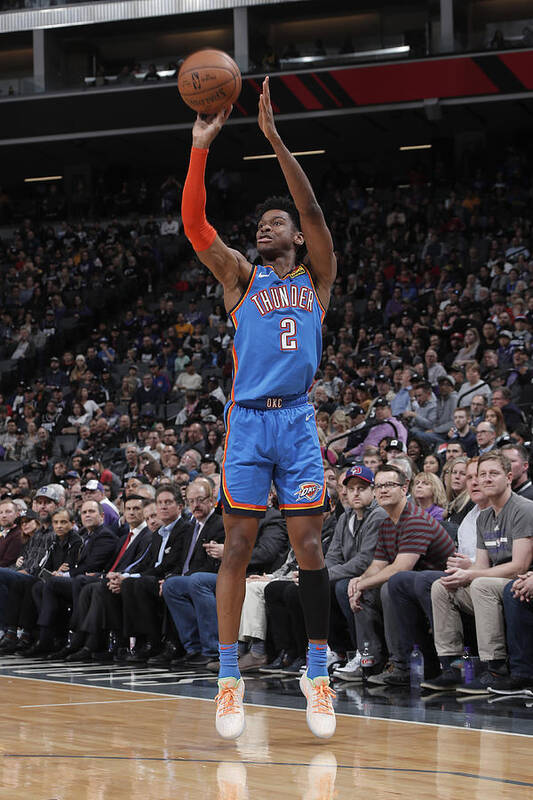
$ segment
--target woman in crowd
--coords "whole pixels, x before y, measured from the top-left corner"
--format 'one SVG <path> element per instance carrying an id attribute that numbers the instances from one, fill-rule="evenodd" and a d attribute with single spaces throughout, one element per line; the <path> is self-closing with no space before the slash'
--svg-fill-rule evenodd
<path id="1" fill-rule="evenodd" d="M 413 481 L 413 488 L 412 493 L 415 503 L 419 506 L 431 516 L 438 520 L 442 520 L 447 503 L 446 491 L 442 482 L 436 475 L 430 472 L 420 472 L 415 477 Z"/>
<path id="2" fill-rule="evenodd" d="M 223 446 L 223 438 L 221 433 L 212 428 L 207 435 L 207 444 L 205 452 L 206 455 L 212 456 L 219 465 L 222 463 L 223 455 L 224 451 Z"/>
<path id="3" fill-rule="evenodd" d="M 87 387 L 83 386 L 77 391 L 76 398 L 83 408 L 85 412 L 90 415 L 88 422 L 93 418 L 97 418 L 103 414 L 102 410 L 94 400 L 90 399 Z M 89 423 L 80 423 L 84 425 Z"/>
<path id="4" fill-rule="evenodd" d="M 330 417 L 329 413 L 325 411 L 321 411 L 316 414 L 316 419 L 317 427 L 318 431 L 323 433 L 324 437 L 327 437 L 327 433 L 329 428 L 330 422 Z"/>
<path id="5" fill-rule="evenodd" d="M 415 436 L 409 436 L 407 446 L 407 454 L 415 464 L 418 470 L 422 471 L 424 460 L 426 453 L 426 449 L 421 441 Z"/>
<path id="6" fill-rule="evenodd" d="M 341 394 L 341 403 L 338 409 L 346 414 L 350 414 L 356 404 L 355 400 L 354 391 L 351 386 L 345 386 Z"/>
<path id="7" fill-rule="evenodd" d="M 69 434 L 78 433 L 80 426 L 88 424 L 92 418 L 92 414 L 88 411 L 86 411 L 78 400 L 74 400 L 72 407 L 72 413 L 68 416 L 67 420 L 69 424 L 62 429 L 62 434 Z"/>
<path id="8" fill-rule="evenodd" d="M 496 431 L 497 438 L 499 437 L 506 433 L 507 433 L 505 422 L 502 411 L 499 407 L 491 406 L 486 409 L 485 416 L 485 420 L 493 425 Z"/>
<path id="9" fill-rule="evenodd" d="M 445 514 L 443 518 L 447 523 L 446 527 L 450 534 L 455 538 L 458 527 L 468 512 L 474 507 L 466 488 L 466 470 L 468 459 L 466 456 L 461 456 L 447 462 L 443 470 L 442 478 L 445 485 L 448 502 L 448 506 Z"/>
<path id="10" fill-rule="evenodd" d="M 439 476 L 441 471 L 441 464 L 437 456 L 431 453 L 424 458 L 423 469 L 425 472 L 429 472 Z"/>
<path id="11" fill-rule="evenodd" d="M 477 361 L 480 354 L 481 346 L 479 333 L 475 327 L 468 327 L 465 332 L 464 337 L 464 344 L 455 357 L 455 362 L 461 364 L 465 364 L 470 361 L 476 360 Z"/>
<path id="12" fill-rule="evenodd" d="M 331 416 L 328 434 L 328 440 L 335 437 L 348 430 L 350 426 L 350 419 L 342 410 L 337 409 Z M 347 445 L 348 437 L 347 436 L 332 442 L 329 446 L 335 453 L 339 454 L 343 452 Z"/>
<path id="13" fill-rule="evenodd" d="M 78 354 L 75 360 L 75 364 L 70 374 L 69 380 L 72 384 L 81 385 L 87 377 L 88 370 L 85 357 L 83 354 Z"/>

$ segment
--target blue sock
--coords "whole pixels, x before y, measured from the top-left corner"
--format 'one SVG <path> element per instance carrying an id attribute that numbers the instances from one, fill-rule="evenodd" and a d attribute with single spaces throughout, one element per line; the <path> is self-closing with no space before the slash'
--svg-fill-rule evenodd
<path id="1" fill-rule="evenodd" d="M 220 661 L 219 678 L 235 677 L 237 679 L 241 678 L 238 663 L 238 642 L 230 644 L 219 644 L 219 655 Z"/>
<path id="2" fill-rule="evenodd" d="M 328 677 L 327 662 L 327 644 L 318 644 L 309 642 L 308 647 L 308 656 L 307 675 L 311 680 L 319 676 L 324 676 Z"/>

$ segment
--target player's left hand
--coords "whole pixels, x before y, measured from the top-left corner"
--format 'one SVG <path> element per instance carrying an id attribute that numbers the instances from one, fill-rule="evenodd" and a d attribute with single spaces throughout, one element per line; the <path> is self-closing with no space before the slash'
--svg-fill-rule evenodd
<path id="1" fill-rule="evenodd" d="M 278 133 L 274 121 L 274 117 L 270 98 L 269 85 L 269 78 L 267 75 L 263 81 L 262 92 L 259 98 L 259 104 L 258 123 L 261 130 L 265 136 L 269 141 L 278 136 Z"/>

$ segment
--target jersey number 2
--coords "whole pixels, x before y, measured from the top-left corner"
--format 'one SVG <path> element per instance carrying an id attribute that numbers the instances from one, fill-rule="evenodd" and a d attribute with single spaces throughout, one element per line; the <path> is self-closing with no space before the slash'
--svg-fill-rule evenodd
<path id="1" fill-rule="evenodd" d="M 281 332 L 280 337 L 280 349 L 283 351 L 296 351 L 298 348 L 296 336 L 296 323 L 294 319 L 287 316 L 280 321 L 280 328 Z"/>

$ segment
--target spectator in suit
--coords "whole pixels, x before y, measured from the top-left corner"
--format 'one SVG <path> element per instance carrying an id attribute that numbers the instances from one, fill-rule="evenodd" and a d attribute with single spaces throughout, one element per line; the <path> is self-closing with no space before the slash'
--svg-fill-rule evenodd
<path id="1" fill-rule="evenodd" d="M 95 479 L 90 479 L 82 486 L 81 491 L 84 498 L 93 500 L 99 503 L 102 507 L 104 515 L 104 525 L 114 531 L 116 531 L 119 525 L 119 513 L 117 507 L 106 497 L 103 484 L 99 481 Z"/>
<path id="2" fill-rule="evenodd" d="M 52 512 L 51 518 L 47 516 L 48 526 L 41 518 L 42 530 L 42 541 L 39 533 L 34 534 L 32 541 L 37 546 L 32 552 L 35 559 L 33 568 L 30 566 L 28 553 L 28 575 L 22 580 L 16 580 L 10 584 L 5 613 L 8 630 L 13 636 L 6 654 L 10 652 L 20 652 L 22 656 L 33 646 L 34 632 L 36 630 L 38 611 L 33 595 L 34 586 L 39 583 L 39 576 L 43 568 L 55 574 L 60 567 L 73 561 L 76 557 L 82 542 L 81 537 L 74 528 L 73 517 L 67 509 L 59 507 Z M 17 640 L 17 629 L 21 629 L 21 638 Z"/>
<path id="3" fill-rule="evenodd" d="M 181 642 L 186 651 L 184 656 L 173 663 L 185 663 L 192 666 L 204 666 L 218 656 L 218 631 L 215 594 L 216 577 L 224 549 L 224 529 L 221 517 L 215 514 L 212 482 L 205 478 L 196 478 L 186 489 L 187 504 L 194 518 L 194 527 L 184 539 L 182 564 L 180 573 L 166 579 L 162 585 L 162 594 L 173 620 Z"/>
<path id="4" fill-rule="evenodd" d="M 116 541 L 115 550 L 103 573 L 92 575 L 81 575 L 73 579 L 73 611 L 70 622 L 71 638 L 70 643 L 52 656 L 56 658 L 64 658 L 69 662 L 91 660 L 93 652 L 100 650 L 101 638 L 104 628 L 102 605 L 96 601 L 99 582 L 112 579 L 115 574 L 130 571 L 134 564 L 138 563 L 146 553 L 150 545 L 152 535 L 144 519 L 143 510 L 143 498 L 139 495 L 130 495 L 125 499 L 124 510 L 125 526 L 122 534 Z"/>
<path id="5" fill-rule="evenodd" d="M 182 496 L 178 489 L 171 485 L 161 485 L 156 492 L 156 501 L 158 516 L 162 523 L 156 534 L 153 535 L 150 548 L 133 573 L 117 576 L 110 580 L 110 594 L 121 594 L 122 622 L 120 622 L 120 606 L 117 613 L 117 605 L 112 606 L 106 594 L 107 608 L 111 623 L 107 626 L 114 631 L 120 629 L 125 640 L 135 635 L 136 639 L 135 648 L 125 656 L 127 663 L 142 663 L 157 655 L 161 649 L 161 585 L 164 580 L 180 568 L 185 537 L 190 531 L 190 523 L 182 516 L 184 507 Z"/>
<path id="6" fill-rule="evenodd" d="M 33 588 L 33 596 L 39 609 L 38 624 L 40 628 L 39 640 L 27 652 L 27 656 L 46 655 L 54 650 L 54 632 L 61 607 L 73 602 L 73 578 L 80 575 L 102 571 L 116 548 L 116 537 L 113 531 L 104 525 L 104 512 L 102 506 L 96 500 L 84 500 L 81 507 L 80 515 L 83 526 L 81 547 L 76 555 L 72 553 L 69 562 L 63 564 L 43 583 L 37 583 Z"/>

